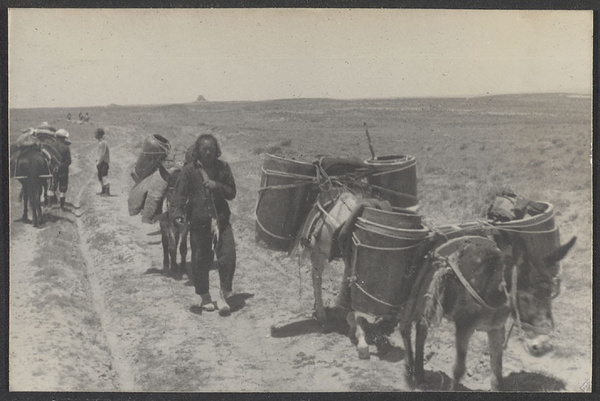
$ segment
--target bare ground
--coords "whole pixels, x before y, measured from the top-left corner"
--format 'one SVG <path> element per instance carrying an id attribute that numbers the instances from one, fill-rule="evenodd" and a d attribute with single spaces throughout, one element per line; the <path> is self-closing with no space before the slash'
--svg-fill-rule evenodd
<path id="1" fill-rule="evenodd" d="M 413 154 L 419 163 L 419 191 L 422 212 L 438 224 L 475 219 L 489 189 L 510 185 L 524 195 L 554 203 L 563 240 L 578 234 L 578 244 L 564 262 L 562 295 L 555 301 L 555 352 L 535 359 L 525 353 L 516 334 L 511 337 L 503 364 L 508 391 L 589 391 L 591 372 L 591 222 L 589 166 L 589 100 L 542 96 L 538 98 L 483 98 L 472 104 L 464 100 L 314 101 L 290 101 L 91 109 L 92 123 L 76 125 L 66 123 L 66 110 L 18 110 L 11 112 L 11 132 L 49 120 L 71 131 L 73 159 L 67 211 L 52 207 L 45 210 L 46 225 L 40 230 L 16 221 L 23 207 L 17 201 L 18 185 L 11 188 L 10 339 L 10 390 L 15 391 L 302 392 L 447 390 L 454 356 L 453 326 L 446 321 L 432 330 L 426 346 L 426 386 L 414 390 L 404 379 L 404 349 L 398 332 L 391 335 L 392 351 L 379 356 L 373 346 L 370 360 L 359 360 L 343 324 L 322 328 L 311 319 L 313 300 L 309 269 L 284 253 L 264 249 L 254 240 L 254 209 L 260 181 L 261 154 L 270 150 L 309 161 L 320 154 L 355 154 L 368 157 L 361 121 L 372 122 L 371 134 L 381 154 Z M 213 132 L 221 142 L 223 158 L 231 164 L 238 187 L 238 197 L 231 203 L 238 255 L 232 316 L 222 318 L 216 313 L 195 314 L 189 309 L 200 301 L 186 282 L 146 271 L 163 267 L 158 225 L 141 224 L 139 216 L 129 217 L 126 198 L 133 182 L 129 175 L 147 134 L 160 133 L 171 140 L 178 162 L 184 149 L 202 132 Z M 486 336 L 478 332 L 471 341 L 468 368 L 461 390 L 489 390 L 489 360 Z M 93 129 L 103 125 L 111 150 L 110 184 L 114 197 L 99 197 L 93 162 Z M 324 281 L 329 299 L 334 295 L 342 264 L 335 262 Z M 218 294 L 218 275 L 211 271 L 211 293 Z M 272 324 L 283 328 L 272 336 Z"/>

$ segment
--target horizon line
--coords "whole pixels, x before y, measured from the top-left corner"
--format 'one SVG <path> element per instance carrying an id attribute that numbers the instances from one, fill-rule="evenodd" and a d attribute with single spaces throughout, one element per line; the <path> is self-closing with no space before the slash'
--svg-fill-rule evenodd
<path id="1" fill-rule="evenodd" d="M 209 103 L 215 104 L 220 103 L 255 103 L 279 101 L 323 100 L 336 101 L 382 100 L 395 100 L 426 99 L 447 99 L 458 98 L 463 99 L 492 97 L 503 96 L 520 96 L 543 95 L 560 95 L 567 96 L 592 97 L 593 93 L 573 92 L 522 92 L 520 93 L 503 93 L 476 95 L 425 96 L 391 97 L 338 98 L 320 97 L 305 97 L 277 98 L 257 100 L 222 100 L 212 101 L 207 99 L 198 101 L 169 103 L 149 103 L 121 104 L 111 103 L 107 105 L 62 106 L 15 107 L 8 107 L 9 110 L 28 110 L 51 109 L 84 108 L 134 107 L 151 107 L 164 106 L 185 105 Z"/>

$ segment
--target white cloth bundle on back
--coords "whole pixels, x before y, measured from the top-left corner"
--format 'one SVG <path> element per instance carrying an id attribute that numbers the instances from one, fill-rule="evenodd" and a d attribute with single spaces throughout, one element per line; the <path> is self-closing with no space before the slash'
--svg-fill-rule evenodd
<path id="1" fill-rule="evenodd" d="M 21 149 L 36 145 L 40 145 L 41 143 L 35 134 L 35 130 L 30 130 L 24 133 L 23 133 L 19 136 L 15 142 L 15 145 L 17 149 Z"/>
<path id="2" fill-rule="evenodd" d="M 157 214 L 158 210 L 157 210 L 162 201 L 168 186 L 168 184 L 162 177 L 158 171 L 147 177 L 131 189 L 128 199 L 128 206 L 130 217 L 142 213 L 142 222 L 150 224 L 154 222 L 153 217 Z"/>

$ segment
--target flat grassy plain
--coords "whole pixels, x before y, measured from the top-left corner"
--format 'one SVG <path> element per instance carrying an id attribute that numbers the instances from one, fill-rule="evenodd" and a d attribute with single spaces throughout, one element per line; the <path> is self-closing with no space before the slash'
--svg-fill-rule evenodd
<path id="1" fill-rule="evenodd" d="M 71 133 L 73 157 L 67 210 L 46 209 L 47 223 L 40 231 L 16 221 L 11 224 L 11 294 L 10 347 L 11 385 L 14 390 L 73 391 L 408 391 L 413 389 L 403 380 L 403 352 L 399 333 L 392 335 L 393 355 L 360 362 L 344 330 L 322 333 L 307 326 L 287 338 L 270 338 L 269 326 L 288 321 L 310 321 L 313 300 L 308 266 L 300 266 L 285 253 L 265 249 L 254 243 L 254 217 L 263 155 L 270 152 L 310 163 L 323 155 L 371 157 L 362 123 L 367 123 L 376 155 L 411 155 L 416 157 L 420 211 L 434 226 L 478 220 L 495 193 L 506 188 L 528 198 L 553 203 L 563 243 L 576 234 L 578 242 L 563 263 L 562 292 L 554 304 L 554 353 L 537 359 L 525 354 L 516 336 L 511 337 L 503 366 L 509 390 L 546 391 L 588 391 L 591 374 L 591 285 L 592 263 L 591 98 L 561 94 L 537 94 L 460 98 L 334 100 L 330 99 L 297 99 L 256 102 L 203 102 L 169 105 L 10 110 L 10 138 L 14 141 L 23 129 L 46 121 Z M 150 268 L 163 265 L 159 237 L 151 236 L 159 227 L 141 223 L 139 216 L 128 216 L 126 200 L 133 181 L 129 175 L 148 134 L 161 134 L 172 142 L 171 163 L 181 164 L 185 149 L 203 132 L 216 135 L 235 176 L 239 194 L 231 204 L 233 225 L 238 248 L 238 271 L 233 285 L 243 301 L 242 307 L 226 320 L 215 314 L 193 315 L 188 307 L 198 301 L 191 287 L 163 276 L 143 274 Z M 426 348 L 428 380 L 425 390 L 446 390 L 454 356 L 452 325 L 444 323 L 432 330 Z M 485 334 L 473 336 L 463 390 L 488 390 L 489 360 Z M 95 127 L 106 129 L 111 154 L 110 187 L 117 197 L 98 198 L 93 159 Z M 19 184 L 11 183 L 11 222 L 20 216 L 22 207 L 17 198 Z M 324 285 L 333 293 L 340 271 L 340 264 L 334 264 Z M 89 112 L 91 121 L 80 124 L 66 120 L 67 113 L 75 114 Z M 32 340 L 43 337 L 43 345 Z"/>

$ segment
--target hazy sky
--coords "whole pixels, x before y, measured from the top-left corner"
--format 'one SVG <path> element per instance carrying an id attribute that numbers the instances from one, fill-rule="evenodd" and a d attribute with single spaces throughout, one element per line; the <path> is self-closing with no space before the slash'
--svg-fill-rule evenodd
<path id="1" fill-rule="evenodd" d="M 444 10 L 248 9 L 9 9 L 9 106 L 16 108 L 108 105 L 112 104 L 152 104 L 193 102 L 200 94 L 211 101 L 320 97 L 337 98 L 365 98 L 459 96 L 535 92 L 561 92 L 590 94 L 592 89 L 592 55 L 593 21 L 592 11 L 549 10 L 545 11 Z"/>

